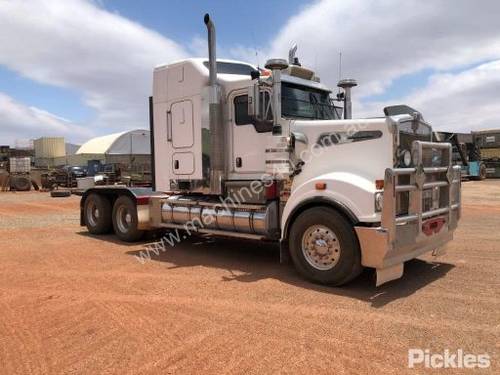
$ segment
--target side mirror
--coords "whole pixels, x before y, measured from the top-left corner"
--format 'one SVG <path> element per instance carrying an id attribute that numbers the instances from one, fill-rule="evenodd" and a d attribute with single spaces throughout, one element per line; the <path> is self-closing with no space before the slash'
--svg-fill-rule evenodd
<path id="1" fill-rule="evenodd" d="M 260 90 L 260 86 L 257 82 L 253 86 L 249 87 L 247 91 L 248 99 L 248 115 L 251 119 L 253 125 L 258 133 L 270 132 L 273 126 L 272 115 L 272 109 L 269 114 L 269 108 L 265 105 L 270 104 L 270 98 L 268 93 Z"/>
<path id="2" fill-rule="evenodd" d="M 260 71 L 258 70 L 252 70 L 250 73 L 251 78 L 252 80 L 256 80 L 256 79 L 260 78 Z"/>

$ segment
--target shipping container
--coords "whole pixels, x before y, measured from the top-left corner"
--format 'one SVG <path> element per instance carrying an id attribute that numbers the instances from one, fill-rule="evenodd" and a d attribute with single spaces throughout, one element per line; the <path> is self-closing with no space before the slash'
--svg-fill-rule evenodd
<path id="1" fill-rule="evenodd" d="M 496 147 L 498 148 L 485 148 L 481 149 L 481 155 L 483 159 L 500 160 L 500 147 Z"/>
<path id="2" fill-rule="evenodd" d="M 500 129 L 492 129 L 481 131 L 473 132 L 474 139 L 477 145 L 479 146 L 481 155 L 481 159 L 484 163 L 486 167 L 486 172 L 488 177 L 493 178 L 500 178 Z"/>
<path id="3" fill-rule="evenodd" d="M 500 148 L 500 129 L 491 129 L 493 130 L 488 130 L 473 132 L 474 138 L 476 143 L 481 149 L 486 148 Z"/>

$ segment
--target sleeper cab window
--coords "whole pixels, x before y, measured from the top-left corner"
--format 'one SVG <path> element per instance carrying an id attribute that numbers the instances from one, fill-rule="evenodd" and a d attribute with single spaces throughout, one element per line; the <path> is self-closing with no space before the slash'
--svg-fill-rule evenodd
<path id="1" fill-rule="evenodd" d="M 235 121 L 236 125 L 245 125 L 252 124 L 252 120 L 248 114 L 248 95 L 242 95 L 234 97 L 234 105 Z"/>

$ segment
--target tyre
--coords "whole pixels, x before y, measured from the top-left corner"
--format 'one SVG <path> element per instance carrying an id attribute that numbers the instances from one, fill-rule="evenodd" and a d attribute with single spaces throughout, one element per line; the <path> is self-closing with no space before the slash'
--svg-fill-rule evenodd
<path id="1" fill-rule="evenodd" d="M 95 194 L 90 194 L 86 199 L 84 205 L 84 221 L 89 232 L 93 234 L 105 234 L 111 232 L 112 227 L 111 212 L 111 205 L 109 200 L 102 196 Z"/>
<path id="2" fill-rule="evenodd" d="M 13 188 L 14 190 L 19 191 L 30 191 L 31 189 L 31 182 L 29 178 L 23 177 L 19 177 L 15 176 L 17 177 L 12 177 L 11 184 L 11 189 Z"/>
<path id="3" fill-rule="evenodd" d="M 290 255 L 296 268 L 301 275 L 317 283 L 337 286 L 347 283 L 359 275 L 362 271 L 360 250 L 358 241 L 352 225 L 347 219 L 335 210 L 324 207 L 316 207 L 307 210 L 300 214 L 292 225 L 289 238 Z"/>
<path id="4" fill-rule="evenodd" d="M 50 192 L 50 196 L 53 197 L 67 197 L 71 196 L 71 192 L 67 190 L 54 190 Z"/>
<path id="5" fill-rule="evenodd" d="M 486 179 L 487 175 L 487 170 L 485 165 L 483 164 L 480 165 L 479 176 L 479 180 L 483 180 Z"/>
<path id="6" fill-rule="evenodd" d="M 137 208 L 135 203 L 129 196 L 120 196 L 115 202 L 113 208 L 112 219 L 114 232 L 120 240 L 127 242 L 134 242 L 139 240 L 144 236 L 144 231 L 138 229 L 138 225 Z"/>

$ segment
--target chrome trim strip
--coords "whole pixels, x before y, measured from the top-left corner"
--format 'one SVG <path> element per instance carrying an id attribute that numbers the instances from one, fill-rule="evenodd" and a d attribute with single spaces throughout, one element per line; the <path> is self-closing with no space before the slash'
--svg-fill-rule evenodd
<path id="1" fill-rule="evenodd" d="M 424 167 L 423 169 L 425 174 L 430 173 L 428 174 L 435 173 L 443 173 L 448 171 L 448 167 Z"/>
<path id="2" fill-rule="evenodd" d="M 423 185 L 423 189 L 428 189 L 438 187 L 442 187 L 447 186 L 450 184 L 446 181 L 437 181 L 433 182 L 426 183 Z"/>

